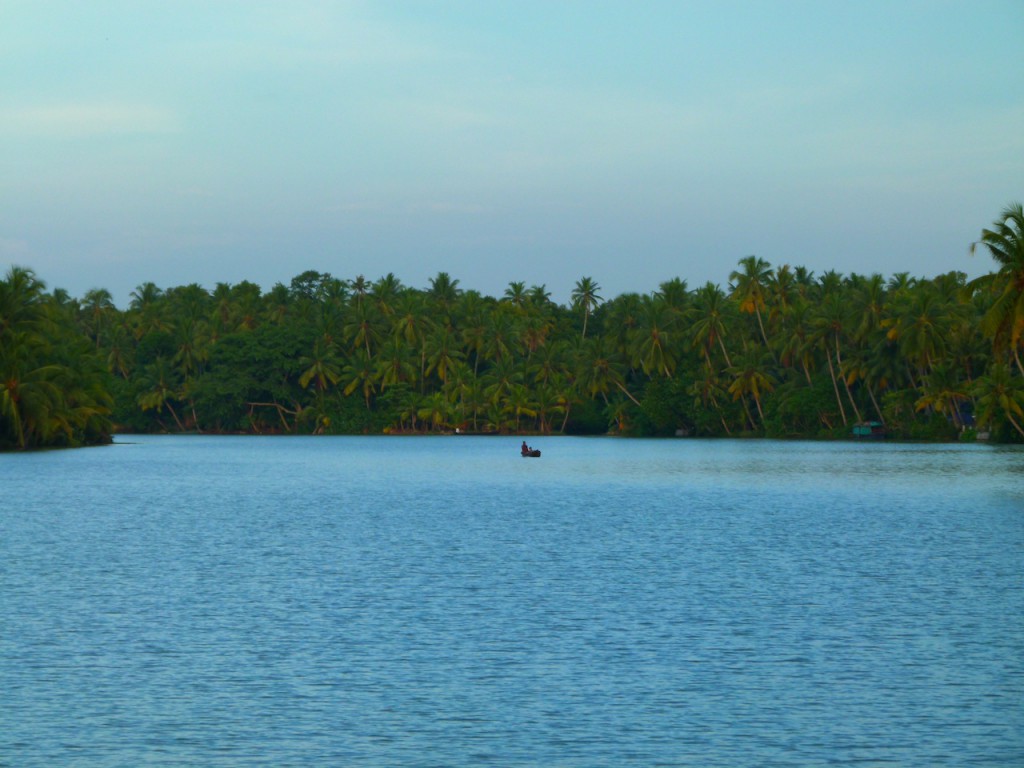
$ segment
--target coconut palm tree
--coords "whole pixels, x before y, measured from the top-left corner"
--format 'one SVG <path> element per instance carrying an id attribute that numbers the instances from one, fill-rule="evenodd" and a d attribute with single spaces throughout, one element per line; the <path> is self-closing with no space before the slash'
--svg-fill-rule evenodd
<path id="1" fill-rule="evenodd" d="M 371 410 L 371 397 L 377 390 L 377 368 L 374 360 L 365 349 L 357 348 L 343 369 L 341 379 L 346 382 L 342 392 L 347 396 L 358 390 L 362 393 L 367 410 Z"/>
<path id="2" fill-rule="evenodd" d="M 1010 351 L 1020 373 L 1024 376 L 1024 366 L 1019 355 L 1024 331 L 1024 211 L 1020 202 L 1009 204 L 991 227 L 982 231 L 980 240 L 971 245 L 971 253 L 975 252 L 978 245 L 984 245 L 998 265 L 996 272 L 977 278 L 967 285 L 970 291 L 988 291 L 994 295 L 995 300 L 982 319 L 982 328 L 993 340 L 994 347 L 1000 352 Z"/>
<path id="3" fill-rule="evenodd" d="M 730 367 L 727 372 L 731 379 L 728 389 L 729 393 L 733 395 L 733 399 L 741 402 L 752 428 L 756 429 L 757 425 L 753 421 L 746 400 L 748 396 L 753 398 L 762 428 L 765 420 L 762 405 L 762 395 L 773 390 L 777 381 L 766 371 L 766 355 L 756 350 L 751 350 L 738 358 L 735 366 Z"/>
<path id="4" fill-rule="evenodd" d="M 179 400 L 182 395 L 180 378 L 177 371 L 164 357 L 160 356 L 143 370 L 143 389 L 138 398 L 138 403 L 143 411 L 154 410 L 159 414 L 162 409 L 166 408 L 173 418 L 175 423 L 180 431 L 185 432 L 186 428 L 174 407 L 174 401 Z"/>
<path id="5" fill-rule="evenodd" d="M 1000 361 L 992 365 L 987 373 L 975 382 L 972 393 L 977 399 L 979 410 L 977 421 L 980 426 L 998 427 L 1004 420 L 1009 423 L 1020 436 L 1024 439 L 1024 379 L 1012 375 L 1009 367 Z"/>
<path id="6" fill-rule="evenodd" d="M 767 309 L 766 296 L 771 275 L 771 265 L 766 261 L 752 255 L 739 260 L 742 270 L 734 270 L 729 277 L 732 287 L 731 297 L 739 302 L 739 308 L 741 312 L 756 315 L 758 325 L 765 347 L 770 348 L 762 317 L 762 311 Z"/>
<path id="7" fill-rule="evenodd" d="M 102 337 L 109 323 L 108 319 L 115 309 L 111 294 L 108 290 L 96 288 L 87 292 L 84 298 L 83 307 L 87 328 L 96 348 L 100 347 Z"/>
<path id="8" fill-rule="evenodd" d="M 401 336 L 391 336 L 383 345 L 376 355 L 376 375 L 380 382 L 382 393 L 387 387 L 400 384 L 404 382 L 416 382 L 418 366 L 413 348 L 407 344 Z"/>
<path id="9" fill-rule="evenodd" d="M 430 287 L 428 293 L 430 299 L 440 310 L 442 316 L 447 316 L 452 310 L 462 292 L 458 287 L 460 280 L 451 278 L 447 272 L 439 272 L 434 278 L 430 279 Z"/>
<path id="10" fill-rule="evenodd" d="M 131 294 L 130 308 L 135 319 L 135 338 L 140 338 L 148 333 L 156 331 L 166 331 L 170 329 L 170 324 L 163 316 L 162 307 L 164 291 L 151 282 L 145 282 L 137 287 Z"/>
<path id="11" fill-rule="evenodd" d="M 454 329 L 447 326 L 439 326 L 426 338 L 424 347 L 427 361 L 426 375 L 436 374 L 442 385 L 446 383 L 452 368 L 461 361 L 462 355 Z"/>
<path id="12" fill-rule="evenodd" d="M 837 403 L 844 426 L 849 424 L 839 389 L 838 382 L 842 380 L 851 404 L 854 409 L 857 422 L 862 421 L 859 412 L 845 379 L 839 375 L 843 368 L 842 345 L 847 337 L 849 327 L 852 322 L 847 304 L 838 284 L 825 292 L 822 301 L 815 309 L 812 319 L 813 337 L 818 343 L 825 356 Z"/>
<path id="13" fill-rule="evenodd" d="M 712 367 L 711 354 L 716 344 L 721 351 L 727 368 L 732 365 L 724 340 L 727 332 L 728 309 L 725 295 L 717 285 L 709 282 L 696 291 L 692 303 L 690 331 L 695 349 L 700 349 L 708 366 Z"/>
<path id="14" fill-rule="evenodd" d="M 300 358 L 300 366 L 305 369 L 299 379 L 300 386 L 307 389 L 311 382 L 315 382 L 317 391 L 321 396 L 329 387 L 337 384 L 341 377 L 341 360 L 335 348 L 321 337 L 315 340 L 311 354 Z"/>
<path id="15" fill-rule="evenodd" d="M 677 323 L 679 316 L 662 297 L 656 295 L 642 297 L 640 318 L 631 343 L 631 358 L 635 366 L 639 366 L 648 376 L 656 374 L 671 378 L 676 367 L 676 357 L 672 342 L 673 330 Z"/>
<path id="16" fill-rule="evenodd" d="M 513 306 L 518 312 L 522 312 L 527 304 L 528 296 L 525 282 L 521 281 L 511 281 L 505 290 L 502 300 L 507 302 Z"/>
<path id="17" fill-rule="evenodd" d="M 594 309 L 600 305 L 602 298 L 597 292 L 602 289 L 591 277 L 586 276 L 577 281 L 571 295 L 573 309 L 582 310 L 584 317 L 581 337 L 586 338 L 588 319 Z"/>

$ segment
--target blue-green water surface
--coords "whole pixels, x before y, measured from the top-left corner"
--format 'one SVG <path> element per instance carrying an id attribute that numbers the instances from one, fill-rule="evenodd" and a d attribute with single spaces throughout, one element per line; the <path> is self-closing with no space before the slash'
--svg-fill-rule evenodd
<path id="1" fill-rule="evenodd" d="M 1024 451 L 991 447 L 751 441 L 536 439 L 542 459 L 521 459 L 515 438 L 304 438 L 123 436 L 106 448 L 0 456 L 0 766 L 827 766 L 1024 766 Z"/>

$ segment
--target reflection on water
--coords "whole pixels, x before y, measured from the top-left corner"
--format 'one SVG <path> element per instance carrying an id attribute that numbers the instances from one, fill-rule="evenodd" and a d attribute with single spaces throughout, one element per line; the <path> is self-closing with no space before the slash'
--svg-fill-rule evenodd
<path id="1" fill-rule="evenodd" d="M 944 766 L 1024 764 L 1024 451 L 991 447 L 716 441 L 640 441 L 562 438 L 536 439 L 544 458 L 523 461 L 515 438 L 313 438 L 125 437 L 109 448 L 0 457 L 0 579 L 4 621 L 0 637 L 0 765 L 602 765 L 803 766 L 849 763 Z"/>

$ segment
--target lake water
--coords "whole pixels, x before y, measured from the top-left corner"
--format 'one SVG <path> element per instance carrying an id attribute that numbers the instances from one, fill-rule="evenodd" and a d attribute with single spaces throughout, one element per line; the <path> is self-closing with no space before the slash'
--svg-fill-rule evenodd
<path id="1" fill-rule="evenodd" d="M 516 438 L 443 437 L 307 438 L 122 436 L 105 448 L 0 456 L 0 766 L 827 766 L 1024 766 L 1024 451 L 997 447 L 836 443 L 538 438 L 542 459 L 521 459 Z"/>

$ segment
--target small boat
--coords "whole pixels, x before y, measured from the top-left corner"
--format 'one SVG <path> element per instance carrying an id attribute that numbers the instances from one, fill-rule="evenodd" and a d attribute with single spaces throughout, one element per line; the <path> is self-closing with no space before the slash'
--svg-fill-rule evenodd
<path id="1" fill-rule="evenodd" d="M 853 426 L 851 434 L 856 438 L 869 438 L 878 439 L 887 437 L 885 426 L 880 421 L 865 421 L 857 423 Z"/>
<path id="2" fill-rule="evenodd" d="M 541 451 L 538 449 L 533 449 L 521 452 L 522 457 L 526 458 L 527 457 L 532 457 L 539 458 L 541 455 Z"/>

